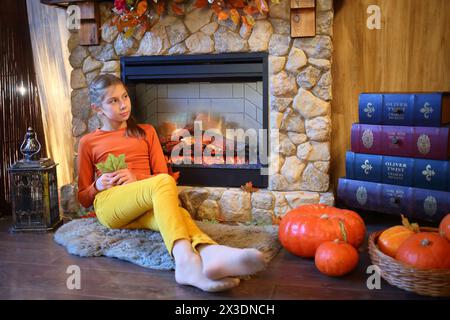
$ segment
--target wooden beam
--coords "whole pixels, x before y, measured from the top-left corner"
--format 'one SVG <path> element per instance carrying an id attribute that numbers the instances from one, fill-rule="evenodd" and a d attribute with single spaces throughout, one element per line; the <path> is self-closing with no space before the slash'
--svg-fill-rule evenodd
<path id="1" fill-rule="evenodd" d="M 80 45 L 98 45 L 100 42 L 100 30 L 99 32 L 100 24 L 100 17 L 99 10 L 97 2 L 84 2 L 80 4 L 80 17 L 81 15 L 80 24 L 80 29 L 79 33 Z"/>
<path id="2" fill-rule="evenodd" d="M 79 31 L 80 45 L 98 45 L 100 42 L 100 15 L 98 5 L 99 0 L 40 0 L 42 4 L 66 7 L 70 5 L 77 5 L 80 9 L 80 29 Z"/>
<path id="3" fill-rule="evenodd" d="M 316 35 L 316 17 L 315 0 L 291 0 L 291 37 L 295 38 L 300 37 L 312 37 Z"/>
<path id="4" fill-rule="evenodd" d="M 315 0 L 291 0 L 291 9 L 309 8 L 315 8 Z"/>
<path id="5" fill-rule="evenodd" d="M 41 3 L 47 5 L 51 5 L 67 7 L 70 5 L 82 2 L 99 2 L 103 0 L 40 0 Z"/>

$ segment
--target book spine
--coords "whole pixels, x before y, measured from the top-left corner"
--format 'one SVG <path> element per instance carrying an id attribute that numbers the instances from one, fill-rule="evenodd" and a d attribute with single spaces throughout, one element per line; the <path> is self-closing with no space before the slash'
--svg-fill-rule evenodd
<path id="1" fill-rule="evenodd" d="M 382 124 L 383 104 L 384 94 L 375 94 L 363 93 L 359 95 L 358 111 L 359 109 L 359 122 L 363 124 Z"/>
<path id="2" fill-rule="evenodd" d="M 450 210 L 450 192 L 400 186 L 340 178 L 338 184 L 337 199 L 350 208 L 361 209 L 389 214 L 394 214 L 398 215 L 403 214 L 413 219 L 420 219 L 438 223 Z"/>
<path id="3" fill-rule="evenodd" d="M 429 160 L 423 159 L 413 159 L 414 163 L 413 174 L 413 178 L 414 180 L 412 186 L 419 188 L 428 189 L 441 190 L 446 191 L 450 191 L 450 161 Z"/>
<path id="4" fill-rule="evenodd" d="M 442 160 L 447 160 L 448 156 L 449 131 L 449 127 L 417 127 L 397 126 L 377 125 L 353 124 L 351 131 L 351 151 L 358 153 L 379 154 L 384 155 Z"/>
<path id="5" fill-rule="evenodd" d="M 346 154 L 346 178 L 350 179 L 367 181 L 378 182 L 382 182 L 382 166 L 383 156 L 379 155 L 364 154 L 356 153 L 349 151 Z"/>
<path id="6" fill-rule="evenodd" d="M 359 97 L 359 122 L 363 124 L 374 124 L 389 125 L 412 126 L 437 127 L 442 124 L 442 111 L 443 93 L 410 93 L 406 94 L 400 93 L 361 93 Z"/>
<path id="7" fill-rule="evenodd" d="M 382 183 L 415 187 L 435 190 L 450 191 L 450 182 L 449 161 L 431 160 L 415 158 L 396 157 L 356 153 L 350 151 L 346 153 L 346 178 L 350 179 Z"/>

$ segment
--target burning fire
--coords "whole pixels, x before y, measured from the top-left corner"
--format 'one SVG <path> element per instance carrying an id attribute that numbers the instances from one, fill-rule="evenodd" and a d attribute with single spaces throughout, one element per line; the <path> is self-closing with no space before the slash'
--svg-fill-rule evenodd
<path id="1" fill-rule="evenodd" d="M 158 127 L 158 133 L 164 154 L 168 157 L 169 163 L 178 164 L 200 164 L 204 165 L 237 164 L 248 164 L 248 144 L 228 139 L 224 136 L 224 121 L 220 118 L 214 117 L 208 114 L 199 113 L 192 122 L 181 128 L 177 128 L 176 123 L 165 122 Z M 201 129 L 201 136 L 195 134 L 195 125 L 201 123 L 201 128 L 205 127 L 206 130 Z M 201 156 L 197 159 L 194 157 L 197 155 Z"/>

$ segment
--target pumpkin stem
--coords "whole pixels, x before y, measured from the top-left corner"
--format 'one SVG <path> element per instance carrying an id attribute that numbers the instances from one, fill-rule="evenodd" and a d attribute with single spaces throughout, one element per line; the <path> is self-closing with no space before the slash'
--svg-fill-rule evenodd
<path id="1" fill-rule="evenodd" d="M 344 223 L 340 220 L 339 221 L 340 228 L 343 238 L 344 242 L 347 243 L 347 234 L 346 232 Z"/>
<path id="2" fill-rule="evenodd" d="M 328 219 L 329 217 L 329 215 L 327 214 L 322 214 L 320 217 L 320 219 Z"/>
<path id="3" fill-rule="evenodd" d="M 431 242 L 426 238 L 425 238 L 421 240 L 421 245 L 425 247 L 425 246 L 429 246 Z"/>
<path id="4" fill-rule="evenodd" d="M 420 230 L 419 225 L 416 223 L 410 223 L 407 217 L 406 217 L 402 214 L 401 213 L 402 222 L 403 226 L 412 231 L 416 233 L 418 233 Z"/>

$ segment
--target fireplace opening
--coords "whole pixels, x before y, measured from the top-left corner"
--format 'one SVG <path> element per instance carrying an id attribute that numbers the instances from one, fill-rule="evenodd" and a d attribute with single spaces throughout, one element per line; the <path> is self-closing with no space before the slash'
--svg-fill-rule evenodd
<path id="1" fill-rule="evenodd" d="M 255 186 L 263 188 L 267 187 L 267 176 L 263 171 L 267 168 L 268 146 L 268 88 L 267 53 L 241 53 L 237 54 L 170 56 L 121 57 L 121 75 L 129 90 L 133 106 L 133 113 L 139 123 L 149 123 L 155 127 L 165 154 L 173 170 L 180 172 L 179 184 L 184 185 L 238 187 L 250 181 Z"/>

